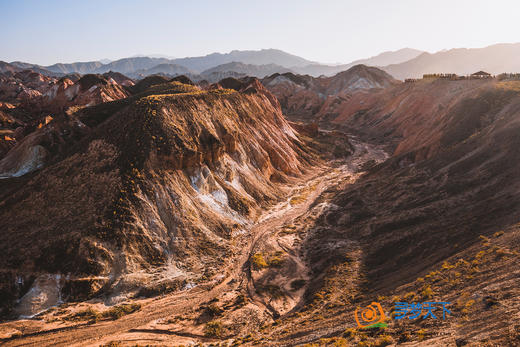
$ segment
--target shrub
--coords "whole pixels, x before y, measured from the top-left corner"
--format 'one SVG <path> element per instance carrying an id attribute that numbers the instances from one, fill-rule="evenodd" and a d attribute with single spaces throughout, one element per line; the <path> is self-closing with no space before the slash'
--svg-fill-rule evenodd
<path id="1" fill-rule="evenodd" d="M 106 344 L 100 346 L 102 347 L 119 347 L 123 345 L 120 342 L 116 341 L 112 341 Z"/>
<path id="2" fill-rule="evenodd" d="M 425 329 L 421 329 L 417 331 L 417 336 L 419 341 L 425 340 L 424 339 L 427 333 L 427 330 Z"/>
<path id="3" fill-rule="evenodd" d="M 94 321 L 94 322 L 101 318 L 102 316 L 100 312 L 95 310 L 92 308 L 88 308 L 88 309 L 78 312 L 75 314 L 71 316 L 67 319 L 74 320 L 85 320 Z"/>
<path id="4" fill-rule="evenodd" d="M 408 293 L 404 295 L 404 300 L 409 301 L 416 301 L 417 297 L 417 294 L 414 292 L 408 292 Z"/>
<path id="5" fill-rule="evenodd" d="M 485 251 L 480 251 L 476 254 L 475 259 L 480 259 L 484 257 L 486 253 Z"/>
<path id="6" fill-rule="evenodd" d="M 206 309 L 206 312 L 212 317 L 218 316 L 219 315 L 223 312 L 221 308 L 215 303 L 211 303 Z"/>
<path id="7" fill-rule="evenodd" d="M 479 235 L 479 239 L 480 238 L 482 242 L 486 243 L 490 241 L 489 238 L 483 235 Z"/>
<path id="8" fill-rule="evenodd" d="M 115 320 L 120 318 L 125 315 L 133 313 L 141 309 L 141 304 L 137 304 L 133 303 L 135 304 L 126 304 L 115 306 L 106 311 L 102 312 L 102 317 L 107 318 L 109 318 Z"/>
<path id="9" fill-rule="evenodd" d="M 452 265 L 445 261 L 442 266 L 442 269 L 445 270 L 449 270 L 455 267 L 456 266 Z"/>
<path id="10" fill-rule="evenodd" d="M 430 286 L 424 286 L 421 292 L 422 297 L 425 299 L 431 299 L 433 296 L 434 292 Z"/>
<path id="11" fill-rule="evenodd" d="M 457 260 L 456 266 L 461 266 L 468 267 L 470 265 L 469 262 L 461 258 L 459 260 L 458 258 L 458 262 Z"/>
<path id="12" fill-rule="evenodd" d="M 221 322 L 219 321 L 212 321 L 207 323 L 204 329 L 204 335 L 210 337 L 221 337 L 223 334 L 224 328 Z"/>
<path id="13" fill-rule="evenodd" d="M 261 253 L 255 253 L 250 259 L 253 269 L 258 270 L 268 267 L 268 265 L 263 256 Z"/>
<path id="14" fill-rule="evenodd" d="M 273 256 L 269 261 L 269 266 L 272 267 L 277 267 L 277 268 L 281 267 L 283 263 L 283 259 L 277 256 Z"/>

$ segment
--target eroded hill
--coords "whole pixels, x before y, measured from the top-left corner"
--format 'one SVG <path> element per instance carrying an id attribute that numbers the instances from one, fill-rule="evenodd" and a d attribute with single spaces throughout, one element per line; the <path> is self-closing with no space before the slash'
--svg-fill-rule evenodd
<path id="1" fill-rule="evenodd" d="M 63 138 L 69 148 L 52 149 L 46 142 L 34 143 L 29 135 L 13 151 L 23 147 L 29 152 L 46 151 L 47 158 L 34 173 L 0 181 L 2 195 L 1 212 L 3 222 L 1 267 L 3 271 L 3 304 L 12 303 L 30 287 L 35 291 L 18 306 L 21 314 L 32 314 L 62 298 L 87 298 L 99 291 L 135 291 L 150 285 L 174 289 L 195 283 L 217 271 L 233 254 L 232 242 L 257 216 L 259 209 L 279 200 L 286 194 L 284 186 L 305 172 L 315 158 L 307 150 L 282 115 L 277 101 L 256 82 L 240 91 L 222 89 L 204 92 L 193 86 L 173 82 L 150 87 L 144 94 L 77 112 L 70 119 L 45 125 L 37 133 L 54 133 L 58 129 L 77 134 L 70 139 Z M 50 274 L 54 277 L 60 293 L 43 293 Z M 7 155 L 7 159 L 22 161 L 34 159 Z M 41 302 L 36 298 L 47 294 L 47 301 Z M 31 163 L 13 163 L 23 168 Z M 166 281 L 157 280 L 163 273 Z"/>
<path id="2" fill-rule="evenodd" d="M 296 75 L 292 73 L 276 74 L 270 76 L 263 79 L 262 82 L 279 100 L 283 111 L 290 119 L 307 121 L 313 121 L 314 117 L 321 109 L 325 103 L 331 103 L 335 104 L 347 101 L 353 93 L 364 92 L 374 89 L 382 89 L 401 83 L 385 72 L 379 69 L 362 65 L 356 65 L 331 77 L 312 77 L 308 75 Z"/>

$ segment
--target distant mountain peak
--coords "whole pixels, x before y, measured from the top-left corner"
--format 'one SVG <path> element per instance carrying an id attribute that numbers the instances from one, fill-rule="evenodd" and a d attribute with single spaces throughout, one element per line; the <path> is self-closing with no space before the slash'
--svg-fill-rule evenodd
<path id="1" fill-rule="evenodd" d="M 520 62 L 517 57 L 520 55 L 520 43 L 500 43 L 481 48 L 456 48 L 430 53 L 425 52 L 408 61 L 396 64 L 391 64 L 382 68 L 396 78 L 400 79 L 411 78 L 420 78 L 423 74 L 436 73 L 455 73 L 461 75 L 467 75 L 479 70 L 483 70 L 493 74 L 499 74 L 505 72 L 520 72 Z"/>

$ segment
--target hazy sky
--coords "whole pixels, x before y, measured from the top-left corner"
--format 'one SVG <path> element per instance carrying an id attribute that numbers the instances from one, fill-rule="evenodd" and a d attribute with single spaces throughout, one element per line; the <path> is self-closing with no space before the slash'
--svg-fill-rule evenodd
<path id="1" fill-rule="evenodd" d="M 297 0 L 219 1 L 107 0 L 64 1 L 46 0 L 30 1 L 18 0 L 0 0 L 0 60 L 9 61 L 19 60 L 47 65 L 51 63 L 96 60 L 106 58 L 113 60 L 138 54 L 161 54 L 178 57 L 203 55 L 214 52 L 228 52 L 234 49 L 278 48 L 314 61 L 327 62 L 346 62 L 375 55 L 383 51 L 409 47 L 434 52 L 445 48 L 466 47 L 481 47 L 500 42 L 520 42 L 520 0 L 327 0 L 313 1 Z"/>

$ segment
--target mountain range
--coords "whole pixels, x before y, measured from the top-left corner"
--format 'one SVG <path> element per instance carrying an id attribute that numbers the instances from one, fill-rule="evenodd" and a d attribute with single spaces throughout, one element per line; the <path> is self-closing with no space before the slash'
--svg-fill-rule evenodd
<path id="1" fill-rule="evenodd" d="M 382 68 L 396 78 L 401 79 L 422 77 L 423 74 L 434 73 L 455 73 L 461 75 L 467 75 L 482 70 L 492 74 L 520 72 L 520 43 L 515 44 L 498 44 L 482 48 L 459 48 L 438 52 L 433 54 L 425 52 L 410 60 L 400 63 L 395 63 Z"/>
<path id="2" fill-rule="evenodd" d="M 291 72 L 297 74 L 315 76 L 332 76 L 353 66 L 360 64 L 379 67 L 397 79 L 416 78 L 428 73 L 453 73 L 465 75 L 481 70 L 494 74 L 520 71 L 520 64 L 517 58 L 520 53 L 520 43 L 514 44 L 503 43 L 481 48 L 458 48 L 431 53 L 409 48 L 405 48 L 395 51 L 384 52 L 373 57 L 357 60 L 347 64 L 321 64 L 275 49 L 264 49 L 256 51 L 232 51 L 228 53 L 215 53 L 204 56 L 171 59 L 164 57 L 135 56 L 105 63 L 98 61 L 67 63 L 58 63 L 46 66 L 17 61 L 9 63 L 11 69 L 27 69 L 57 77 L 73 73 L 85 74 L 90 73 L 105 73 L 110 71 L 119 72 L 133 78 L 140 78 L 153 74 L 160 74 L 172 77 L 183 74 L 196 81 L 207 80 L 212 83 L 226 76 L 251 76 L 261 78 L 277 73 Z M 0 72 L 8 70 L 7 63 L 3 62 Z"/>
<path id="3" fill-rule="evenodd" d="M 424 52 L 419 50 L 408 48 L 404 48 L 399 50 L 384 52 L 378 55 L 369 58 L 356 60 L 348 64 L 329 65 L 319 64 L 313 64 L 302 67 L 296 67 L 291 70 L 299 74 L 307 74 L 313 76 L 321 76 L 319 75 L 331 76 L 339 72 L 348 70 L 350 67 L 361 64 L 363 65 L 381 67 L 383 66 L 405 62 L 416 57 Z"/>
<path id="4" fill-rule="evenodd" d="M 215 83 L 223 76 L 252 76 L 260 78 L 276 73 L 290 72 L 315 76 L 325 75 L 330 76 L 347 69 L 358 64 L 377 66 L 403 62 L 422 53 L 422 51 L 406 48 L 393 52 L 386 52 L 374 57 L 355 61 L 349 64 L 331 65 L 321 64 L 275 49 L 264 49 L 256 51 L 233 51 L 225 54 L 215 53 L 204 56 L 173 59 L 158 57 L 136 56 L 109 62 L 105 64 L 100 61 L 67 63 L 69 64 L 59 63 L 48 66 L 44 66 L 17 61 L 9 63 L 16 68 L 23 69 L 30 69 L 47 75 L 60 76 L 75 73 L 85 74 L 90 73 L 105 73 L 110 71 L 122 73 L 133 78 L 140 78 L 153 74 L 161 74 L 174 77 L 181 74 L 188 75 L 195 80 L 201 80 L 205 79 Z"/>
<path id="5" fill-rule="evenodd" d="M 12 62 L 11 64 L 20 68 L 36 68 L 59 74 L 78 73 L 103 73 L 111 71 L 129 74 L 154 68 L 159 65 L 166 67 L 166 73 L 170 68 L 166 65 L 175 64 L 181 66 L 195 73 L 199 73 L 217 66 L 234 62 L 257 65 L 276 64 L 285 67 L 301 67 L 314 63 L 303 58 L 275 49 L 263 49 L 258 51 L 232 51 L 226 54 L 214 53 L 205 56 L 173 59 L 141 56 L 121 59 L 104 64 L 99 61 L 89 62 L 79 62 L 67 64 L 60 63 L 48 66 L 43 66 L 21 62 Z"/>

